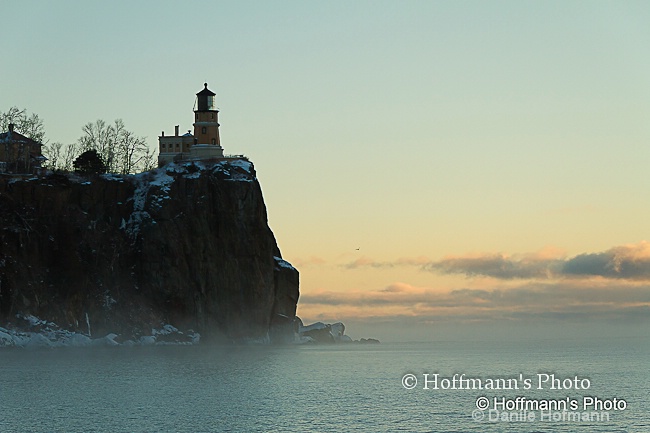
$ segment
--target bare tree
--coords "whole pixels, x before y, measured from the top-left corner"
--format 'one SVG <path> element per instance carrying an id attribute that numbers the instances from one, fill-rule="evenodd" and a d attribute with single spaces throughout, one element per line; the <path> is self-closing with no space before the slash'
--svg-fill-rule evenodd
<path id="1" fill-rule="evenodd" d="M 93 123 L 88 123 L 82 127 L 83 134 L 78 140 L 79 151 L 84 152 L 94 150 L 100 155 L 110 171 L 113 172 L 113 159 L 115 136 L 114 128 L 101 119 Z"/>
<path id="2" fill-rule="evenodd" d="M 53 170 L 62 168 L 59 166 L 62 162 L 64 155 L 64 147 L 63 143 L 55 142 L 42 147 L 42 151 L 43 155 L 48 159 L 44 166 L 49 169 Z"/>
<path id="3" fill-rule="evenodd" d="M 82 128 L 82 136 L 74 143 L 65 145 L 58 142 L 46 146 L 43 121 L 35 114 L 27 114 L 26 110 L 12 107 L 7 111 L 0 114 L 0 132 L 8 130 L 10 124 L 14 124 L 15 130 L 29 138 L 43 144 L 42 151 L 44 156 L 48 159 L 46 166 L 51 169 L 72 170 L 74 160 L 83 152 L 95 150 L 106 164 L 108 172 L 125 174 L 151 170 L 156 166 L 155 151 L 148 146 L 144 137 L 137 136 L 134 132 L 127 130 L 122 119 L 116 119 L 111 125 L 102 120 L 86 123 Z"/>
<path id="4" fill-rule="evenodd" d="M 124 174 L 133 172 L 140 164 L 143 158 L 148 152 L 148 148 L 144 139 L 145 138 L 134 136 L 136 135 L 129 131 L 125 131 L 119 135 L 119 140 L 117 144 L 117 163 L 119 172 Z"/>
<path id="5" fill-rule="evenodd" d="M 87 124 L 82 128 L 83 134 L 78 141 L 78 151 L 96 150 L 106 164 L 108 172 L 125 174 L 148 170 L 154 167 L 153 160 L 153 151 L 147 146 L 145 137 L 139 137 L 134 133 L 126 129 L 124 123 L 121 119 L 116 119 L 111 125 L 102 120 Z"/>
<path id="6" fill-rule="evenodd" d="M 73 163 L 76 158 L 83 152 L 77 143 L 71 143 L 66 145 L 62 150 L 62 153 L 58 164 L 55 168 L 65 171 L 72 171 L 74 167 L 73 168 Z"/>
<path id="7" fill-rule="evenodd" d="M 25 109 L 20 109 L 14 106 L 4 113 L 0 113 L 0 131 L 7 131 L 10 123 L 15 125 L 15 130 L 25 136 L 37 142 L 44 144 L 45 138 L 45 134 L 43 122 L 37 114 L 33 113 L 28 115 Z"/>
<path id="8" fill-rule="evenodd" d="M 143 154 L 140 165 L 141 171 L 148 171 L 152 170 L 158 166 L 157 156 L 156 158 L 155 150 L 148 148 L 147 153 Z"/>

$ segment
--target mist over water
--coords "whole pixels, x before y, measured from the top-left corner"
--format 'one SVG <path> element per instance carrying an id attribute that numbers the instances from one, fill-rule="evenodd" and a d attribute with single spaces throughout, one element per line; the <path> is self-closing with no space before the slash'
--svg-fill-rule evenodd
<path id="1" fill-rule="evenodd" d="M 32 350 L 6 350 L 2 352 L 0 403 L 3 409 L 0 425 L 1 432 L 254 432 L 293 431 L 297 432 L 366 431 L 452 432 L 551 431 L 557 432 L 642 431 L 649 428 L 650 379 L 647 370 L 650 342 L 647 338 L 609 339 L 596 338 L 530 342 L 491 342 L 387 343 L 378 345 L 284 346 L 181 346 L 134 347 Z M 618 397 L 627 400 L 627 410 L 611 413 L 609 422 L 554 422 L 550 423 L 478 422 L 471 419 L 477 397 L 484 395 L 525 396 L 529 398 L 581 398 L 585 392 L 602 398 Z M 424 390 L 421 385 L 409 390 L 402 385 L 403 376 L 410 373 L 421 379 L 423 373 L 437 373 L 444 378 L 461 372 L 470 377 L 509 377 L 521 374 L 533 376 L 541 372 L 553 373 L 562 377 L 587 377 L 592 385 L 589 390 L 498 391 L 458 390 Z"/>
<path id="2" fill-rule="evenodd" d="M 418 318 L 400 318 L 396 320 L 382 320 L 378 318 L 372 321 L 345 319 L 346 331 L 352 338 L 375 337 L 384 342 L 448 342 L 455 341 L 500 343 L 507 341 L 529 344 L 537 343 L 546 344 L 545 340 L 590 339 L 613 340 L 632 337 L 644 337 L 650 334 L 650 322 L 646 319 L 637 321 L 577 319 L 563 318 L 536 320 L 532 319 L 512 321 L 500 320 L 489 320 L 473 323 L 446 321 L 427 323 Z"/>

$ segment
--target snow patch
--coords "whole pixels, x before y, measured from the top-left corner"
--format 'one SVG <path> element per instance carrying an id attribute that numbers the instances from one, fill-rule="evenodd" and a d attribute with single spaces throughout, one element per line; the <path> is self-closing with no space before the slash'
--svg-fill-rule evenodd
<path id="1" fill-rule="evenodd" d="M 299 333 L 303 333 L 309 331 L 326 329 L 327 325 L 322 322 L 316 322 L 312 324 L 307 326 L 302 326 L 304 325 L 300 324 L 299 329 Z"/>
<path id="2" fill-rule="evenodd" d="M 153 345 L 156 343 L 156 338 L 153 336 L 143 336 L 138 340 L 139 344 L 140 344 L 144 346 Z"/>
<path id="3" fill-rule="evenodd" d="M 197 179 L 201 177 L 203 172 L 222 173 L 226 181 L 232 181 L 255 182 L 253 163 L 245 159 L 233 159 L 225 161 L 190 161 L 170 163 L 158 169 L 133 175 L 118 177 L 111 175 L 104 175 L 105 179 L 122 181 L 127 180 L 133 183 L 135 188 L 133 195 L 129 200 L 133 202 L 133 210 L 128 219 L 122 221 L 120 228 L 128 233 L 131 238 L 136 238 L 140 232 L 142 225 L 146 223 L 156 223 L 147 209 L 148 199 L 151 206 L 150 210 L 162 207 L 163 202 L 170 199 L 171 186 L 178 174 L 187 179 Z M 150 190 L 155 186 L 155 194 Z"/>
<path id="4" fill-rule="evenodd" d="M 121 175 L 116 174 L 112 173 L 108 173 L 106 174 L 101 174 L 100 177 L 105 180 L 111 181 L 115 181 L 123 183 L 125 178 Z"/>
<path id="5" fill-rule="evenodd" d="M 201 172 L 199 171 L 196 172 L 188 174 L 184 174 L 183 177 L 189 179 L 196 179 L 200 178 L 201 174 Z"/>
<path id="6" fill-rule="evenodd" d="M 343 323 L 339 322 L 331 324 L 326 324 L 322 322 L 317 322 L 307 326 L 304 326 L 301 320 L 296 317 L 298 324 L 298 331 L 294 336 L 294 343 L 298 344 L 313 343 L 380 343 L 375 339 L 367 339 L 353 340 L 347 335 L 345 335 L 345 327 Z"/>
<path id="7" fill-rule="evenodd" d="M 191 345 L 200 343 L 200 334 L 191 330 L 184 333 L 173 326 L 167 324 L 158 329 L 152 329 L 152 335 L 140 337 L 137 341 L 128 340 L 120 343 L 118 334 L 110 333 L 102 337 L 94 338 L 84 334 L 63 329 L 54 323 L 42 320 L 32 315 L 22 315 L 18 314 L 17 319 L 26 322 L 26 330 L 0 327 L 0 347 L 21 347 L 25 348 L 40 347 L 73 347 L 106 346 L 160 345 Z"/>
<path id="8" fill-rule="evenodd" d="M 240 168 L 247 172 L 248 174 L 252 174 L 252 170 L 253 164 L 249 161 L 242 159 L 236 159 L 238 160 L 229 161 L 229 165 Z"/>
<path id="9" fill-rule="evenodd" d="M 288 269 L 296 270 L 290 263 L 280 257 L 274 256 L 274 260 L 275 260 L 277 266 Z"/>
<path id="10" fill-rule="evenodd" d="M 168 335 L 174 333 L 179 332 L 179 330 L 173 326 L 168 324 L 166 324 L 160 329 L 152 329 L 151 334 L 152 332 L 152 336 L 161 335 Z"/>
<path id="11" fill-rule="evenodd" d="M 101 338 L 98 338 L 91 341 L 92 346 L 117 346 L 120 344 L 115 340 L 118 336 L 119 335 L 113 333 L 109 333 L 109 334 Z"/>
<path id="12" fill-rule="evenodd" d="M 253 168 L 253 164 L 249 161 L 242 159 L 235 159 L 237 160 L 221 161 L 212 168 L 213 172 L 220 172 L 229 177 L 223 180 L 229 181 L 234 181 L 253 182 L 255 179 L 253 175 L 254 171 Z"/>
<path id="13" fill-rule="evenodd" d="M 107 290 L 106 290 L 103 295 L 103 301 L 102 306 L 107 310 L 109 310 L 113 307 L 111 306 L 117 303 L 117 301 L 109 294 L 111 293 Z"/>
<path id="14" fill-rule="evenodd" d="M 123 220 L 120 228 L 124 230 L 133 238 L 137 237 L 144 222 L 153 221 L 152 217 L 145 209 L 151 187 L 158 187 L 161 193 L 155 197 L 155 203 L 160 206 L 163 201 L 170 198 L 168 194 L 170 190 L 170 186 L 174 180 L 173 176 L 169 176 L 165 170 L 157 170 L 149 172 L 141 173 L 133 176 L 132 178 L 135 184 L 135 190 L 132 198 L 133 202 L 133 210 L 127 222 Z"/>
<path id="15" fill-rule="evenodd" d="M 157 170 L 149 173 L 155 173 L 153 180 L 149 181 L 149 186 L 158 186 L 167 193 L 169 190 L 169 185 L 174 182 L 174 178 L 168 175 L 166 171 L 161 170 Z"/>

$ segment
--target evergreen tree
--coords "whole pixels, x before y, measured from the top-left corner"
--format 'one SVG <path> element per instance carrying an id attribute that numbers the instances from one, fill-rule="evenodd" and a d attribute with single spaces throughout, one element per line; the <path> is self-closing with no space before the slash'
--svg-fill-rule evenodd
<path id="1" fill-rule="evenodd" d="M 101 174 L 106 173 L 107 169 L 106 165 L 96 150 L 92 149 L 84 152 L 78 157 L 74 160 L 73 165 L 76 173 L 87 175 L 90 174 Z"/>

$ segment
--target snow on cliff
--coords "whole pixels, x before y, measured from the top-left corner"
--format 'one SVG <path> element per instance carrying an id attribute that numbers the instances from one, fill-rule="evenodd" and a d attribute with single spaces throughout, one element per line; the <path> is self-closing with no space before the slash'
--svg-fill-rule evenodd
<path id="1" fill-rule="evenodd" d="M 97 346 L 112 346 L 155 345 L 163 345 L 176 344 L 180 345 L 197 344 L 200 340 L 200 334 L 191 331 L 184 334 L 173 326 L 168 324 L 164 325 L 159 329 L 153 328 L 150 336 L 143 336 L 136 340 L 119 341 L 119 335 L 111 333 L 99 338 L 93 338 L 84 334 L 63 329 L 54 323 L 42 320 L 32 315 L 17 315 L 16 319 L 23 324 L 25 329 L 0 327 L 0 347 L 74 347 Z"/>
<path id="2" fill-rule="evenodd" d="M 214 162 L 198 161 L 171 163 L 159 169 L 125 177 L 136 186 L 133 198 L 133 211 L 128 220 L 123 222 L 120 228 L 124 230 L 133 238 L 137 236 L 143 222 L 150 221 L 155 222 L 145 208 L 149 196 L 158 207 L 162 206 L 164 201 L 170 199 L 169 192 L 175 178 L 169 174 L 179 175 L 188 179 L 195 179 L 201 176 L 202 172 L 209 171 L 223 174 L 228 181 L 239 181 L 252 182 L 255 178 L 252 162 L 242 159 L 240 160 Z"/>
<path id="3" fill-rule="evenodd" d="M 0 224 L 5 228 L 0 234 L 0 346 L 61 345 L 113 344 L 145 344 L 178 340 L 173 333 L 164 333 L 164 324 L 200 332 L 204 341 L 241 341 L 255 339 L 282 341 L 293 336 L 293 321 L 299 294 L 298 271 L 282 259 L 276 240 L 269 226 L 261 189 L 252 163 L 245 159 L 230 158 L 223 161 L 184 161 L 135 175 L 106 174 L 97 176 L 51 173 L 32 179 L 0 178 Z M 43 323 L 30 323 L 29 315 L 47 320 Z"/>

